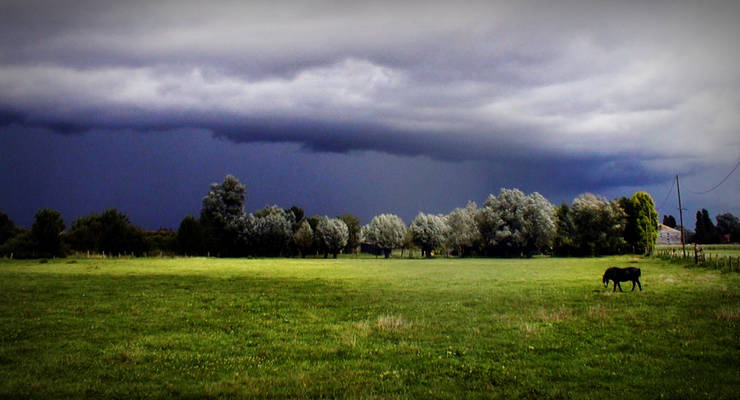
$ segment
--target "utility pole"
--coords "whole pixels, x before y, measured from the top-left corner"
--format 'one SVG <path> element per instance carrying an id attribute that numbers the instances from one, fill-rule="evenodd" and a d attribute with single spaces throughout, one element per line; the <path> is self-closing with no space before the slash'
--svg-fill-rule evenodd
<path id="1" fill-rule="evenodd" d="M 683 255 L 684 259 L 686 256 L 685 246 L 684 233 L 684 227 L 682 213 L 682 206 L 681 202 L 680 191 L 679 177 L 680 176 L 676 175 L 676 182 L 677 188 L 678 202 L 680 222 L 680 235 L 682 247 Z"/>

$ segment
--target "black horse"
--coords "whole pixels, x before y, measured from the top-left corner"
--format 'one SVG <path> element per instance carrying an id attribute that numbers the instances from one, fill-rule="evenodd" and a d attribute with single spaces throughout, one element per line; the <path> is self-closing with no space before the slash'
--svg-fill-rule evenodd
<path id="1" fill-rule="evenodd" d="M 631 267 L 622 268 L 614 267 L 610 267 L 605 272 L 602 279 L 604 286 L 608 288 L 608 285 L 610 280 L 614 282 L 614 287 L 613 291 L 615 291 L 618 286 L 621 293 L 623 291 L 620 282 L 632 281 L 632 291 L 634 291 L 635 285 L 636 283 L 640 290 L 642 290 L 639 278 L 641 275 L 641 271 L 639 268 Z"/>

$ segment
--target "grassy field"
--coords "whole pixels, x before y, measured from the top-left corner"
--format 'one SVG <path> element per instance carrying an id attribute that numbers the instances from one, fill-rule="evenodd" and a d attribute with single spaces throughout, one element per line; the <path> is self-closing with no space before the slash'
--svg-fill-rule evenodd
<path id="1" fill-rule="evenodd" d="M 740 387 L 740 274 L 682 268 L 654 258 L 619 257 L 580 259 L 480 259 L 390 260 L 376 259 L 303 260 L 295 259 L 235 260 L 195 258 L 151 259 L 18 261 L 0 260 L 0 398 L 207 398 L 212 397 L 297 398 L 737 398 Z M 632 264 L 643 269 L 643 292 L 612 293 L 601 285 L 600 278 L 606 266 Z"/>

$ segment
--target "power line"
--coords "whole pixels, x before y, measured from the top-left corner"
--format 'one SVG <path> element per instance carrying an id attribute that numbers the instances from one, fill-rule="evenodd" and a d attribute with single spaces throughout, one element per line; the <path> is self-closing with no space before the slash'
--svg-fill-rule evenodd
<path id="1" fill-rule="evenodd" d="M 676 182 L 672 179 L 671 182 L 672 182 L 670 187 L 664 199 L 661 203 L 659 207 L 656 208 L 659 210 L 661 210 L 665 204 L 671 194 Z"/>
<path id="2" fill-rule="evenodd" d="M 689 192 L 693 194 L 700 195 L 706 194 L 711 192 L 718 188 L 736 171 L 740 165 L 740 160 L 731 171 L 717 184 L 711 188 L 705 191 L 697 192 L 692 191 L 690 190 L 686 190 Z"/>

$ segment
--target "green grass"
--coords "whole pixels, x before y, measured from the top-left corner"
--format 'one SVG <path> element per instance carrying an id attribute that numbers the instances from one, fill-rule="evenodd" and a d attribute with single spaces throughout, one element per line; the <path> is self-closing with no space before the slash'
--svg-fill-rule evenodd
<path id="1" fill-rule="evenodd" d="M 150 259 L 18 261 L 0 260 L 0 398 L 144 398 L 219 398 L 223 397 L 296 398 L 736 398 L 740 382 L 740 329 L 740 275 L 699 269 L 687 269 L 653 258 L 617 257 L 581 259 L 481 259 L 387 260 L 370 258 L 229 260 L 197 258 Z M 613 293 L 602 286 L 599 279 L 607 265 L 636 265 L 643 269 L 643 292 Z"/>

